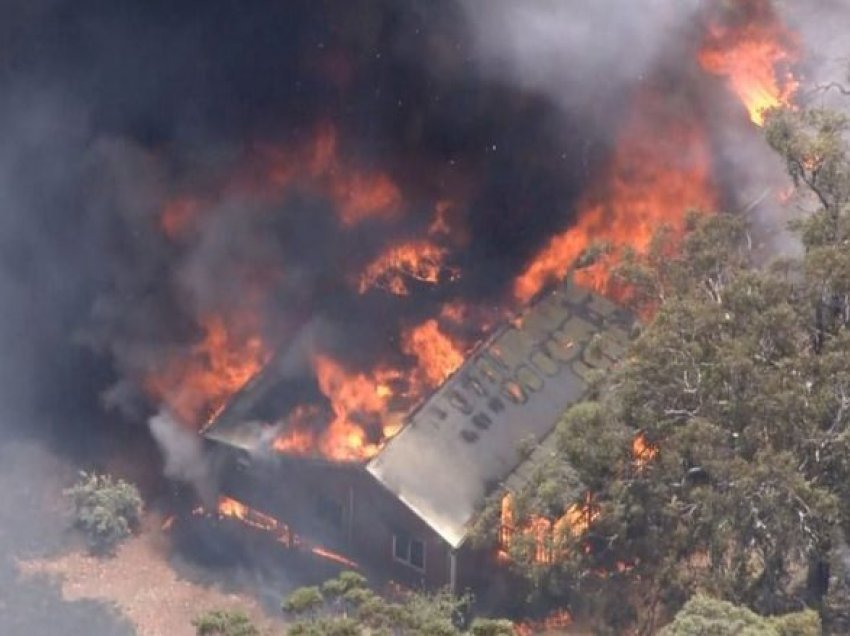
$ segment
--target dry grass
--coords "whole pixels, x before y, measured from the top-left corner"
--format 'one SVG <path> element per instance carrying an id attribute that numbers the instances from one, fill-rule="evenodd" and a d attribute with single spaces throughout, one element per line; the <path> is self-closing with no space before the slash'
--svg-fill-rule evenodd
<path id="1" fill-rule="evenodd" d="M 267 616 L 255 599 L 247 595 L 229 593 L 216 586 L 205 586 L 180 578 L 168 561 L 168 541 L 159 529 L 162 520 L 151 516 L 145 519 L 143 530 L 122 544 L 113 558 L 98 558 L 79 550 L 53 558 L 18 561 L 18 569 L 23 575 L 46 574 L 57 579 L 61 587 L 63 598 L 68 601 L 89 599 L 113 604 L 134 625 L 139 636 L 195 636 L 191 620 L 204 612 L 216 609 L 240 609 L 246 612 L 264 633 L 283 633 L 284 621 Z"/>

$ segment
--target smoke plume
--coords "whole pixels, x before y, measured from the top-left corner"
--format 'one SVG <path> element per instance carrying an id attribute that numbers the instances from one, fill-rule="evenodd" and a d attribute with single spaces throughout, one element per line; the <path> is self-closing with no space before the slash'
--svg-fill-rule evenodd
<path id="1" fill-rule="evenodd" d="M 168 412 L 161 412 L 149 419 L 148 424 L 152 435 L 159 447 L 164 458 L 164 472 L 166 477 L 193 486 L 202 501 L 208 504 L 214 501 L 216 487 L 207 458 L 204 452 L 201 438 L 195 433 L 187 429 L 178 422 Z"/>
<path id="2" fill-rule="evenodd" d="M 320 395 L 323 387 L 311 376 L 312 356 L 321 352 L 351 371 L 398 370 L 412 373 L 420 363 L 404 334 L 425 324 L 462 350 L 516 303 L 514 281 L 553 238 L 572 228 L 593 186 L 609 167 L 637 96 L 659 90 L 671 115 L 687 115 L 706 128 L 718 206 L 745 208 L 767 188 L 778 189 L 780 167 L 720 78 L 706 77 L 694 60 L 707 2 L 677 0 L 576 2 L 487 0 L 417 2 L 303 1 L 247 6 L 164 2 L 42 0 L 10 6 L 0 28 L 0 237 L 0 293 L 5 309 L 0 324 L 0 394 L 18 431 L 42 420 L 62 444 L 102 450 L 104 433 L 150 429 L 158 441 L 182 439 L 160 413 L 164 406 L 186 428 L 197 427 L 274 352 L 313 332 L 288 372 L 299 395 Z M 813 7 L 781 3 L 808 54 L 829 43 L 822 55 L 835 62 L 847 56 L 837 25 L 845 23 L 846 4 L 836 0 Z M 428 259 L 395 278 L 384 271 L 371 288 L 356 278 L 399 245 L 417 247 Z M 195 467 L 193 452 L 165 452 L 169 471 L 197 481 L 202 472 L 184 471 L 179 456 Z M 778 208 L 767 199 L 751 212 L 764 226 L 777 225 Z M 212 399 L 186 377 L 230 379 Z M 241 373 L 233 373 L 233 356 L 215 357 L 220 349 L 240 352 Z"/>

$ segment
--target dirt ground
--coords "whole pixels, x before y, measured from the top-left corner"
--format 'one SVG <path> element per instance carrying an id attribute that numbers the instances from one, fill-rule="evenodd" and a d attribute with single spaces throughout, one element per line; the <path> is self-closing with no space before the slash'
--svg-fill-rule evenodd
<path id="1" fill-rule="evenodd" d="M 244 594 L 230 592 L 215 584 L 206 585 L 182 578 L 168 560 L 168 541 L 159 528 L 163 520 L 151 515 L 146 519 L 142 531 L 122 544 L 113 558 L 99 558 L 79 549 L 57 557 L 17 561 L 19 570 L 24 576 L 46 574 L 58 583 L 65 601 L 93 600 L 111 604 L 133 625 L 138 636 L 194 636 L 195 632 L 191 624 L 193 618 L 213 609 L 237 609 L 245 611 L 265 634 L 284 633 L 284 620 L 269 616 L 254 598 Z"/>

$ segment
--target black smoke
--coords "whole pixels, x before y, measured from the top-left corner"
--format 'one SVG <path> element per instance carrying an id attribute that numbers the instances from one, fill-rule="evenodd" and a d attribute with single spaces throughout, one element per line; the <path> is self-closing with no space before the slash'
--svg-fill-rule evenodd
<path id="1" fill-rule="evenodd" d="M 0 57 L 0 124 L 5 142 L 1 151 L 4 329 L 9 395 L 25 404 L 37 404 L 69 421 L 80 408 L 86 422 L 143 418 L 148 408 L 136 382 L 142 374 L 198 338 L 198 313 L 238 303 L 247 278 L 259 269 L 285 272 L 264 306 L 267 328 L 285 333 L 316 313 L 345 324 L 367 351 L 394 335 L 387 311 L 417 319 L 454 295 L 497 300 L 517 270 L 554 229 L 569 223 L 571 205 L 603 151 L 579 117 L 567 118 L 548 99 L 504 82 L 481 79 L 465 14 L 455 3 L 323 2 L 240 3 L 57 1 L 20 4 L 6 8 Z M 353 165 L 382 170 L 398 183 L 405 201 L 405 220 L 383 227 L 368 223 L 352 232 L 341 229 L 327 200 L 299 191 L 273 202 L 220 195 L 205 213 L 210 220 L 201 232 L 177 246 L 156 225 L 164 203 L 180 193 L 208 193 L 246 165 L 258 144 L 298 145 L 313 135 L 320 122 L 331 122 L 339 134 L 340 155 Z M 422 235 L 436 201 L 463 192 L 462 226 L 471 240 L 453 256 L 465 275 L 449 292 L 423 291 L 417 304 L 375 294 L 365 303 L 343 282 L 346 272 L 367 262 L 390 238 Z M 103 418 L 102 397 L 124 410 Z"/>
<path id="2" fill-rule="evenodd" d="M 123 443 L 156 410 L 140 380 L 171 357 L 189 351 L 202 334 L 198 316 L 254 302 L 270 341 L 287 341 L 318 320 L 334 354 L 364 366 L 398 347 L 398 327 L 434 315 L 444 303 L 460 298 L 484 307 L 506 305 L 512 279 L 552 234 L 570 226 L 578 198 L 605 163 L 636 91 L 653 82 L 657 67 L 683 67 L 665 91 L 692 77 L 701 3 L 653 0 L 651 9 L 623 0 L 587 3 L 475 1 L 298 0 L 266 3 L 226 1 L 35 0 L 3 6 L 0 27 L 0 293 L 5 309 L 0 329 L 5 361 L 0 366 L 0 387 L 14 427 L 26 430 L 33 407 L 57 439 L 99 453 L 101 428 Z M 303 147 L 327 123 L 337 129 L 339 154 L 349 166 L 385 172 L 401 189 L 404 215 L 399 219 L 342 227 L 329 198 L 297 186 L 274 200 L 224 187 L 236 175 L 249 178 L 264 147 Z M 391 242 L 424 236 L 438 200 L 454 199 L 449 264 L 463 272 L 459 279 L 436 287 L 414 284 L 412 296 L 400 298 L 378 291 L 360 297 L 348 279 Z M 169 240 L 158 224 L 165 203 L 186 194 L 205 199 L 201 225 L 179 241 Z M 259 302 L 247 298 L 259 278 L 268 291 Z M 703 102 L 693 112 L 712 112 Z"/>

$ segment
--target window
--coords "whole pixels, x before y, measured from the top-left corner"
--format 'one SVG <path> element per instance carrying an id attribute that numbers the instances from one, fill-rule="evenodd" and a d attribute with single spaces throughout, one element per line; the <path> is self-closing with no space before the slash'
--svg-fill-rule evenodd
<path id="1" fill-rule="evenodd" d="M 424 571 L 425 567 L 425 546 L 423 541 L 413 538 L 406 534 L 402 533 L 393 534 L 393 555 L 396 560 L 404 563 L 418 570 Z"/>

